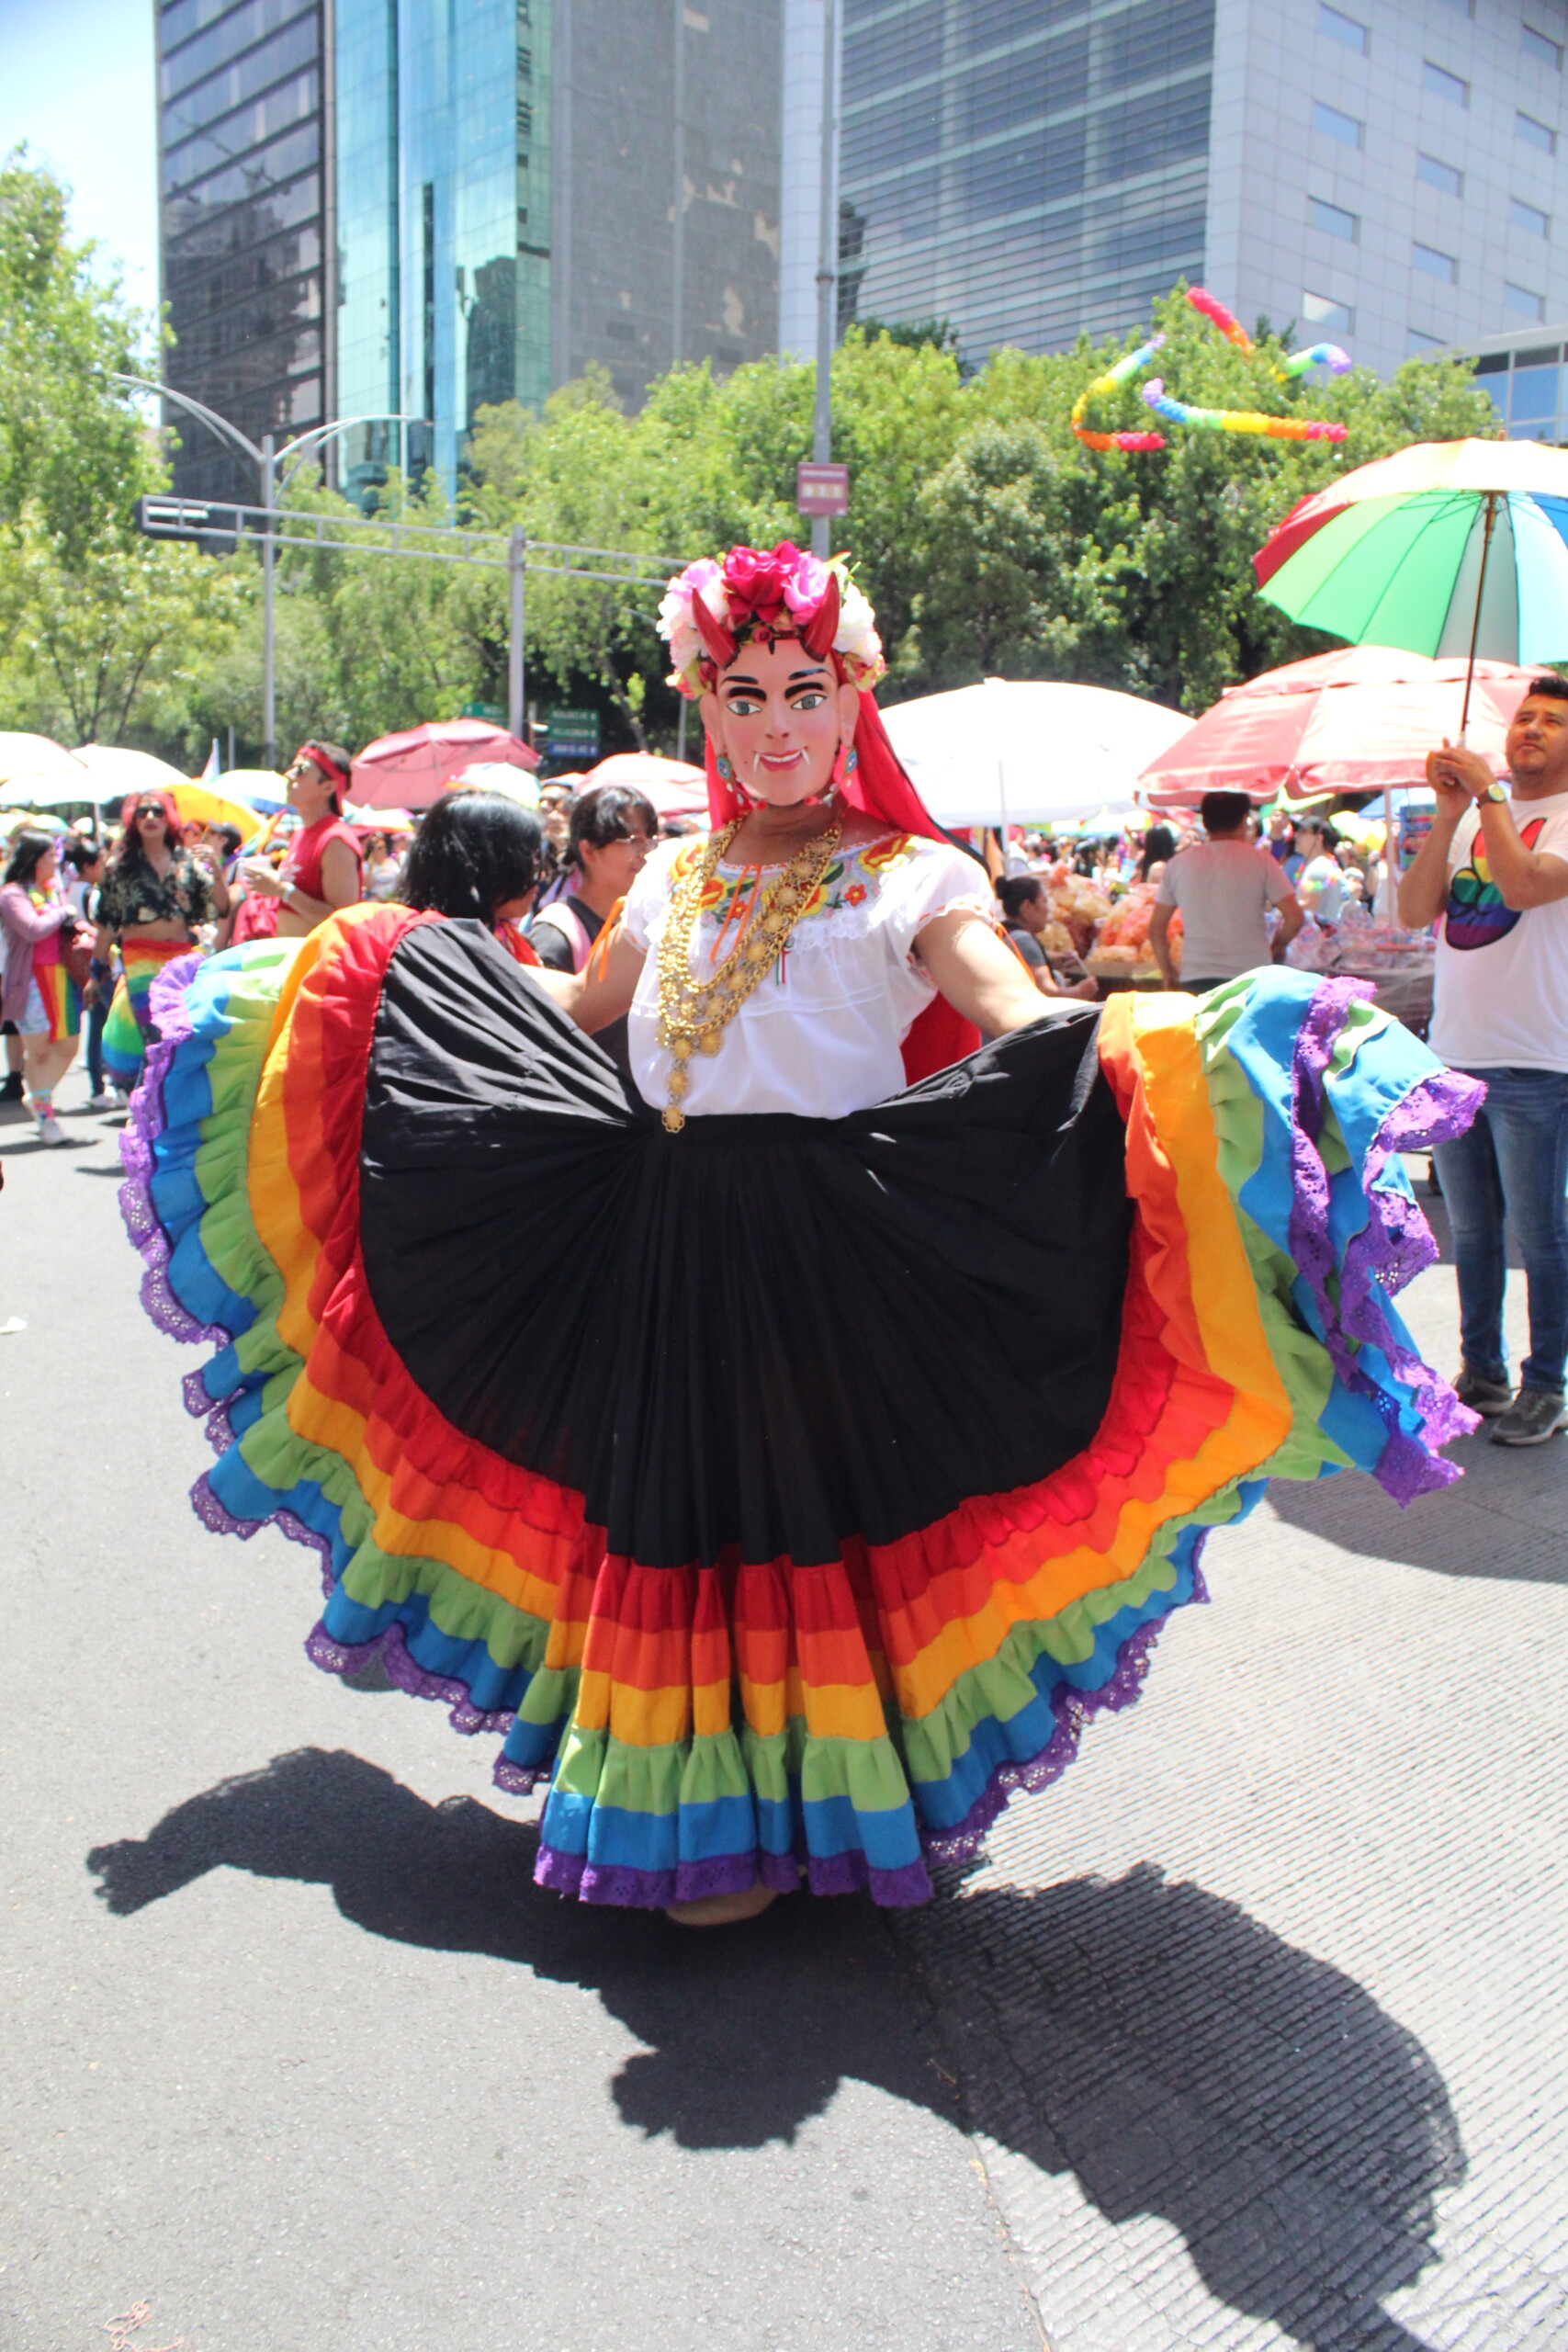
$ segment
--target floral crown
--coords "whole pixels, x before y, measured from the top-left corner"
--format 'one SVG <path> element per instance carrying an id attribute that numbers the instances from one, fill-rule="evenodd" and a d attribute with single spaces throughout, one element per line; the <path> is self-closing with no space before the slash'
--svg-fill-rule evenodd
<path id="1" fill-rule="evenodd" d="M 768 551 L 735 547 L 722 560 L 702 559 L 671 580 L 660 608 L 658 628 L 671 647 L 672 668 L 669 683 L 692 700 L 712 687 L 743 639 L 795 636 L 820 660 L 831 651 L 839 655 L 845 675 L 860 688 L 870 688 L 884 673 L 886 666 L 872 606 L 852 580 L 842 557 L 824 562 L 785 541 Z"/>

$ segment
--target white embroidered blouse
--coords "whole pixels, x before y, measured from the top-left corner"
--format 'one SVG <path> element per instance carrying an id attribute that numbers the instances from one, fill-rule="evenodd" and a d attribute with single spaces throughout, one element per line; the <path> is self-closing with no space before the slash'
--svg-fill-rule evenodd
<path id="1" fill-rule="evenodd" d="M 836 855 L 773 968 L 725 1028 L 717 1055 L 691 1057 L 686 1114 L 780 1112 L 817 1117 L 840 1117 L 899 1091 L 905 1082 L 900 1047 L 911 1025 L 937 991 L 913 953 L 919 931 L 937 916 L 964 907 L 994 922 L 995 907 L 984 871 L 972 857 L 948 844 L 892 833 Z M 649 858 L 628 895 L 623 918 L 626 933 L 647 955 L 627 1023 L 630 1057 L 637 1089 L 650 1104 L 663 1109 L 671 1057 L 659 1043 L 658 950 L 675 886 L 701 858 L 705 842 L 696 838 L 673 842 Z M 766 870 L 722 863 L 708 884 L 692 952 L 694 976 L 710 978 L 743 939 Z"/>

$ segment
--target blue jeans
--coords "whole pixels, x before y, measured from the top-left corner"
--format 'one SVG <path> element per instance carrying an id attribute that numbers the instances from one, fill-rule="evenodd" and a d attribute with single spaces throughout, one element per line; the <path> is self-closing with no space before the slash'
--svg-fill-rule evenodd
<path id="1" fill-rule="evenodd" d="M 1467 1365 L 1487 1378 L 1506 1378 L 1502 1315 L 1506 1274 L 1505 1217 L 1517 1242 L 1527 1276 L 1530 1347 L 1520 1372 L 1521 1385 L 1549 1391 L 1562 1390 L 1568 1342 L 1568 1072 L 1499 1066 L 1470 1072 L 1489 1089 L 1484 1105 L 1466 1135 L 1437 1147 L 1434 1155 L 1451 1225 L 1460 1295 L 1462 1355 Z"/>

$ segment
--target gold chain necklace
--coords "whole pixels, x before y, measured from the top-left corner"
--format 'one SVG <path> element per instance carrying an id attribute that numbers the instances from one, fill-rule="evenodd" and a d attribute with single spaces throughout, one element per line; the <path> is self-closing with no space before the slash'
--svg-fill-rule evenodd
<path id="1" fill-rule="evenodd" d="M 697 981 L 691 973 L 691 956 L 705 889 L 744 820 L 738 818 L 711 836 L 703 855 L 673 895 L 659 953 L 660 1043 L 673 1056 L 662 1123 L 669 1133 L 677 1135 L 686 1123 L 682 1102 L 691 1085 L 687 1064 L 694 1049 L 710 1057 L 719 1051 L 724 1029 L 774 966 L 798 919 L 811 901 L 839 846 L 842 829 L 836 822 L 804 846 L 767 887 L 739 944 L 710 981 Z"/>

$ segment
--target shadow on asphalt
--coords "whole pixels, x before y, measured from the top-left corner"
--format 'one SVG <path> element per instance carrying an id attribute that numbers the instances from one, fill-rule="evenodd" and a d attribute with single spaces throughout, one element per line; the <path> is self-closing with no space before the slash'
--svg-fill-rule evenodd
<path id="1" fill-rule="evenodd" d="M 1321 1537 L 1344 1551 L 1381 1560 L 1393 1560 L 1446 1576 L 1568 1585 L 1568 1434 L 1530 1448 L 1504 1448 L 1479 1434 L 1452 1445 L 1448 1453 L 1465 1473 L 1460 1481 L 1402 1510 L 1370 1476 L 1348 1472 L 1308 1485 L 1276 1479 L 1268 1490 L 1273 1514 L 1292 1527 Z"/>
<path id="2" fill-rule="evenodd" d="M 704 1936 L 675 1928 L 660 1916 L 590 1907 L 539 1891 L 531 1882 L 537 1831 L 464 1797 L 431 1806 L 385 1771 L 346 1752 L 302 1749 L 187 1800 L 141 1838 L 98 1848 L 87 1857 L 110 1912 L 132 1915 L 220 1866 L 330 1886 L 343 1916 L 375 1935 L 438 1950 L 484 1953 L 591 1992 L 644 2044 L 611 2086 L 626 2123 L 694 2149 L 748 2149 L 793 2137 L 852 2076 L 969 2126 L 1077 2186 L 1113 2223 L 1152 2212 L 1174 2223 L 1213 2294 L 1324 2352 L 1420 2352 L 1379 2306 L 1431 2261 L 1435 2196 L 1465 2173 L 1457 2125 L 1434 2062 L 1359 1985 L 1212 1894 L 1142 1866 L 1116 1883 L 1083 1879 L 1033 1892 L 944 1881 L 937 1901 L 919 1914 L 880 1914 L 863 1899 L 784 1901 L 758 1923 Z"/>

